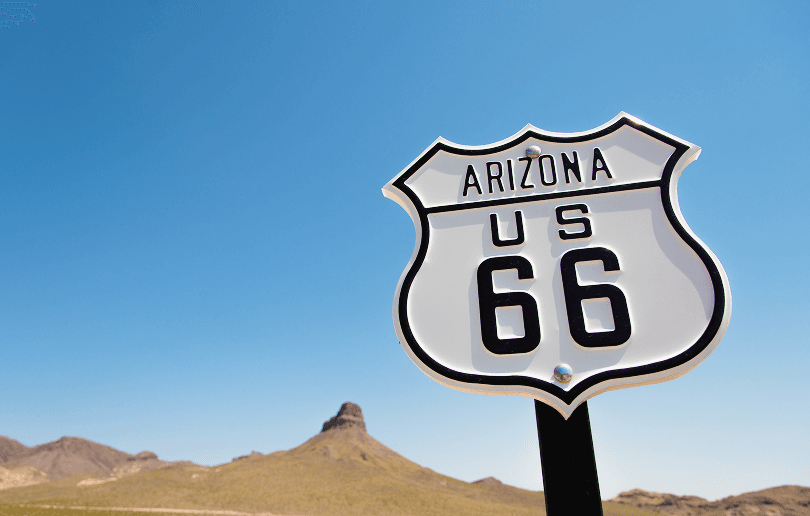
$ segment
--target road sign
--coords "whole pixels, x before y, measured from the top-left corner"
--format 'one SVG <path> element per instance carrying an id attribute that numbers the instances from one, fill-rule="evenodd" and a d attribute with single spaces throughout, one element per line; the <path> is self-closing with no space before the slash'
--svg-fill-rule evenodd
<path id="1" fill-rule="evenodd" d="M 396 289 L 393 313 L 398 340 L 414 363 L 434 380 L 457 389 L 479 393 L 529 396 L 554 407 L 567 419 L 584 400 L 607 390 L 665 381 L 687 373 L 710 354 L 722 338 L 730 318 L 731 300 L 727 277 L 718 260 L 688 227 L 679 210 L 676 187 L 681 171 L 699 155 L 700 148 L 623 113 L 602 127 L 582 133 L 550 133 L 529 125 L 510 138 L 488 146 L 462 146 L 440 138 L 382 189 L 385 196 L 397 201 L 414 219 L 417 245 Z"/>

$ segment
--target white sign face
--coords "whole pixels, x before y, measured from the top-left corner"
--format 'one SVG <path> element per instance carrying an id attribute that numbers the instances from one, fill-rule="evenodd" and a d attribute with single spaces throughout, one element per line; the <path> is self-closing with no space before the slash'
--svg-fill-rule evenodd
<path id="1" fill-rule="evenodd" d="M 439 138 L 421 156 L 383 188 L 383 193 L 406 209 L 416 226 L 416 248 L 398 284 L 393 311 L 398 340 L 413 361 L 434 380 L 457 389 L 479 393 L 529 396 L 553 406 L 567 418 L 579 404 L 602 391 L 668 380 L 688 372 L 712 352 L 722 337 L 730 319 L 731 300 L 727 277 L 718 260 L 685 224 L 678 205 L 676 187 L 682 169 L 699 155 L 700 148 L 623 113 L 607 124 L 589 132 L 565 134 L 545 132 L 529 125 L 508 140 L 485 146 L 461 146 Z"/>

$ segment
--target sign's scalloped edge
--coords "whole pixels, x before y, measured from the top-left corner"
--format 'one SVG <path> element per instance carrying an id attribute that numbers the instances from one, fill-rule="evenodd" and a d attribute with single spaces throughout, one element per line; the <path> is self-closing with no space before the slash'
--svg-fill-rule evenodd
<path id="1" fill-rule="evenodd" d="M 592 397 L 606 391 L 662 382 L 677 378 L 693 369 L 716 349 L 726 330 L 731 316 L 731 294 L 727 276 L 718 259 L 694 233 L 683 218 L 677 199 L 677 182 L 684 168 L 699 156 L 701 148 L 672 135 L 622 111 L 610 121 L 592 130 L 573 133 L 560 133 L 545 131 L 529 124 L 510 137 L 490 145 L 472 146 L 460 145 L 439 137 L 409 165 L 382 188 L 383 195 L 395 201 L 408 212 L 415 226 L 416 236 L 414 251 L 397 284 L 393 306 L 394 327 L 399 341 L 409 358 L 428 376 L 439 383 L 458 390 L 483 394 L 526 396 L 550 405 L 567 419 L 580 404 Z M 707 268 L 714 288 L 714 309 L 707 328 L 698 340 L 677 356 L 652 364 L 597 373 L 567 391 L 550 382 L 520 375 L 486 376 L 455 371 L 433 360 L 416 342 L 407 319 L 407 296 L 413 279 L 424 261 L 429 237 L 429 229 L 426 210 L 414 192 L 404 184 L 406 180 L 439 151 L 463 155 L 481 155 L 508 149 L 531 137 L 542 140 L 571 143 L 590 140 L 612 133 L 626 124 L 673 147 L 674 151 L 665 165 L 660 188 L 664 210 L 675 231 L 695 252 Z"/>

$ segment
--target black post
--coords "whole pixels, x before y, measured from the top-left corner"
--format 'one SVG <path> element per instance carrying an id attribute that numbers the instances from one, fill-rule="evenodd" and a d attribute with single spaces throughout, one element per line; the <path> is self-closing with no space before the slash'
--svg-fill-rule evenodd
<path id="1" fill-rule="evenodd" d="M 588 516 L 603 516 L 587 402 L 582 403 L 566 421 L 553 407 L 535 400 L 535 405 L 544 489 L 547 516 L 563 516 L 567 515 Z"/>

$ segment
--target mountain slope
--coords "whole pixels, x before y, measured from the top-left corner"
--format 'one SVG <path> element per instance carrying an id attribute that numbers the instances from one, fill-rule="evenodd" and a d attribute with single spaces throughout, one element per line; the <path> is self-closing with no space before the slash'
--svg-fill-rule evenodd
<path id="1" fill-rule="evenodd" d="M 611 501 L 631 506 L 651 510 L 662 514 L 676 516 L 746 516 L 754 514 L 765 516 L 810 516 L 810 488 L 798 486 L 782 486 L 725 498 L 713 502 L 694 496 L 681 496 L 649 492 L 638 489 L 622 493 Z"/>
<path id="2" fill-rule="evenodd" d="M 50 483 L 0 492 L 0 503 L 29 503 L 71 506 L 194 509 L 219 509 L 280 514 L 343 515 L 418 515 L 423 516 L 461 514 L 472 516 L 504 514 L 534 516 L 544 514 L 544 498 L 541 492 L 528 491 L 505 485 L 475 485 L 445 476 L 411 462 L 383 445 L 366 433 L 360 408 L 352 404 L 344 404 L 337 416 L 325 424 L 322 432 L 295 449 L 241 460 L 211 468 L 186 464 L 176 464 L 97 485 L 76 486 L 77 478 L 58 480 Z M 606 515 L 649 516 L 655 514 L 644 509 L 607 503 Z"/>
<path id="3" fill-rule="evenodd" d="M 0 490 L 11 489 L 31 485 L 47 482 L 48 478 L 46 474 L 38 469 L 27 466 L 23 466 L 15 468 L 7 468 L 0 466 Z"/>
<path id="4" fill-rule="evenodd" d="M 0 435 L 0 466 L 13 457 L 26 453 L 29 449 L 28 447 L 17 441 Z"/>

